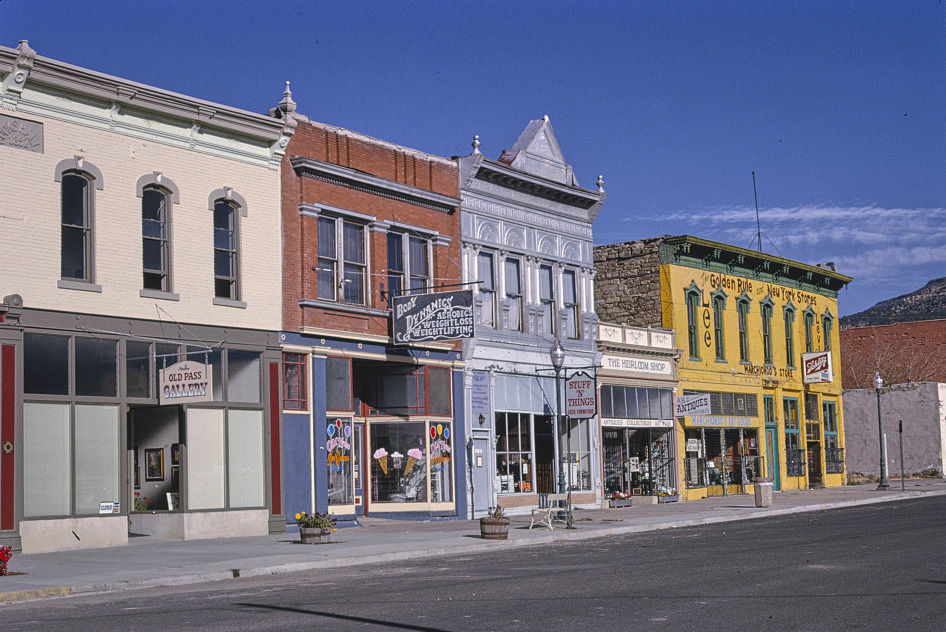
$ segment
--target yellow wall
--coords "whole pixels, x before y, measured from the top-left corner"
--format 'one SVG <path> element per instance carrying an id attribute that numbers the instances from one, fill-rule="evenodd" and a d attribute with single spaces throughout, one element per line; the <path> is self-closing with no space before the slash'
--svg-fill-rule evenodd
<path id="1" fill-rule="evenodd" d="M 678 346 L 683 352 L 679 365 L 679 395 L 686 391 L 700 391 L 752 393 L 757 394 L 758 416 L 750 419 L 751 428 L 756 429 L 760 453 L 768 464 L 770 457 L 766 450 L 763 394 L 774 397 L 780 455 L 778 460 L 781 489 L 808 488 L 807 465 L 803 477 L 788 477 L 786 469 L 783 398 L 797 398 L 799 402 L 799 441 L 802 448 L 807 449 L 805 434 L 805 393 L 818 393 L 818 418 L 825 400 L 836 402 L 839 448 L 844 446 L 839 357 L 839 341 L 836 299 L 814 291 L 798 289 L 794 282 L 783 284 L 675 264 L 663 264 L 660 268 L 663 326 L 676 330 Z M 803 384 L 801 356 L 806 350 L 804 314 L 809 307 L 814 311 L 813 351 L 824 350 L 823 316 L 828 312 L 833 320 L 831 347 L 834 381 L 821 384 Z M 694 287 L 700 291 L 700 297 L 696 327 L 699 358 L 691 358 L 689 347 L 686 289 Z M 682 418 L 677 421 L 677 438 L 680 487 L 685 499 L 701 497 L 706 494 L 702 489 L 687 490 L 684 477 L 685 427 L 691 427 L 692 418 Z M 738 324 L 737 301 L 741 296 L 749 299 L 748 328 L 748 362 L 740 362 L 740 340 Z M 726 295 L 722 321 L 724 360 L 717 360 L 712 298 L 719 290 Z M 771 301 L 771 363 L 764 363 L 762 308 L 763 301 Z M 794 350 L 792 363 L 787 359 L 784 310 L 787 304 L 794 306 L 795 314 L 793 328 Z M 820 453 L 820 466 L 825 486 L 844 484 L 844 474 L 825 474 L 824 449 Z M 819 429 L 819 441 L 824 448 L 823 419 Z"/>

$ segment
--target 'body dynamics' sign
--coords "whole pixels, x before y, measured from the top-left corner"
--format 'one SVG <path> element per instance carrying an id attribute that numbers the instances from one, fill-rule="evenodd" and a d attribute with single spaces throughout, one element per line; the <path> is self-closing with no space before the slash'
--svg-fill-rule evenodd
<path id="1" fill-rule="evenodd" d="M 417 342 L 468 338 L 474 336 L 473 299 L 472 291 L 464 291 L 408 295 L 395 297 L 393 301 L 392 318 L 395 344 L 407 344 Z"/>

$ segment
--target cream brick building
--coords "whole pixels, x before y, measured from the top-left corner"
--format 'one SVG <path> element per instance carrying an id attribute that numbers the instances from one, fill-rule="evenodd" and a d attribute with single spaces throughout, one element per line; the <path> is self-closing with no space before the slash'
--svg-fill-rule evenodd
<path id="1" fill-rule="evenodd" d="M 269 412 L 270 390 L 278 387 L 278 331 L 281 325 L 281 243 L 279 163 L 293 128 L 277 119 L 195 99 L 37 56 L 24 40 L 16 49 L 0 47 L 0 169 L 3 185 L 0 207 L 0 377 L 3 392 L 0 404 L 0 541 L 31 551 L 120 544 L 133 532 L 185 538 L 260 533 L 279 526 L 280 489 L 272 489 L 270 472 L 280 466 L 270 449 L 269 435 L 279 418 Z M 164 400 L 158 374 L 180 360 L 188 373 L 209 365 L 213 379 L 204 371 L 209 401 Z"/>

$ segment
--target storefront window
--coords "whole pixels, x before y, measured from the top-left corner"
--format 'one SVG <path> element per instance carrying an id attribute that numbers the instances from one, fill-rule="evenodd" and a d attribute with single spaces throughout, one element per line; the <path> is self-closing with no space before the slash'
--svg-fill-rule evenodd
<path id="1" fill-rule="evenodd" d="M 69 515 L 71 511 L 70 502 L 72 482 L 72 469 L 70 427 L 70 409 L 68 404 L 40 403 L 24 403 L 23 439 L 24 495 L 24 515 L 28 517 Z"/>
<path id="2" fill-rule="evenodd" d="M 499 493 L 529 493 L 533 491 L 533 475 L 531 425 L 531 415 L 524 413 L 496 413 L 496 471 Z"/>
<path id="3" fill-rule="evenodd" d="M 79 396 L 117 397 L 117 340 L 76 337 L 75 342 L 75 393 Z"/>
<path id="4" fill-rule="evenodd" d="M 567 423 L 566 442 L 566 449 L 574 458 L 574 462 L 570 463 L 571 471 L 571 477 L 570 482 L 572 490 L 591 490 L 591 461 L 589 445 L 589 419 L 569 419 Z"/>
<path id="5" fill-rule="evenodd" d="M 261 356 L 259 352 L 230 349 L 227 353 L 228 375 L 228 401 L 235 402 L 259 403 L 261 399 Z"/>
<path id="6" fill-rule="evenodd" d="M 605 494 L 609 497 L 622 497 L 622 495 L 650 495 L 675 493 L 674 452 L 671 444 L 672 432 L 668 429 L 657 428 L 625 429 L 605 427 L 603 431 Z"/>
<path id="7" fill-rule="evenodd" d="M 452 476 L 453 465 L 451 440 L 452 434 L 450 424 L 436 423 L 431 423 L 429 429 L 430 438 L 429 451 L 430 460 L 431 502 L 451 502 L 453 498 L 452 489 L 453 489 Z M 408 451 L 408 459 L 412 453 Z"/>
<path id="8" fill-rule="evenodd" d="M 703 428 L 689 431 L 686 439 L 697 438 L 701 441 L 700 447 L 704 456 L 705 472 L 702 476 L 708 486 L 735 485 L 743 485 L 752 482 L 755 478 L 763 475 L 764 468 L 759 451 L 758 434 L 756 429 Z M 688 473 L 688 485 L 692 485 L 689 471 Z M 697 470 L 701 469 L 697 463 Z"/>
<path id="9" fill-rule="evenodd" d="M 785 433 L 786 457 L 787 476 L 805 476 L 805 453 L 802 448 L 799 427 L 799 403 L 797 399 L 791 398 L 783 398 L 783 406 Z"/>
<path id="10" fill-rule="evenodd" d="M 229 410 L 227 417 L 227 447 L 229 502 L 230 508 L 249 507 L 259 507 L 265 505 L 263 415 L 261 411 L 241 410 Z"/>
<path id="11" fill-rule="evenodd" d="M 65 336 L 25 333 L 24 338 L 24 392 L 34 394 L 47 394 L 64 395 L 68 394 L 69 382 L 69 338 Z"/>
<path id="12" fill-rule="evenodd" d="M 326 410 L 353 411 L 352 397 L 352 368 L 350 358 L 328 357 L 326 361 Z"/>
<path id="13" fill-rule="evenodd" d="M 120 500 L 119 485 L 120 474 L 119 451 L 120 438 L 119 410 L 117 406 L 77 405 L 75 407 L 75 450 L 76 504 L 75 513 L 79 515 L 98 514 L 100 503 Z"/>
<path id="14" fill-rule="evenodd" d="M 326 443 L 328 482 L 328 501 L 330 505 L 351 505 L 354 501 L 352 470 L 353 464 L 352 455 L 352 420 L 348 418 L 335 418 L 326 425 Z"/>
<path id="15" fill-rule="evenodd" d="M 126 372 L 126 393 L 129 398 L 151 398 L 151 343 L 134 341 L 129 340 L 125 342 L 126 356 L 125 360 Z"/>
<path id="16" fill-rule="evenodd" d="M 398 503 L 427 501 L 427 465 L 425 457 L 427 423 L 419 422 L 401 422 L 397 423 L 374 423 L 370 425 L 371 441 L 371 497 L 373 501 Z"/>

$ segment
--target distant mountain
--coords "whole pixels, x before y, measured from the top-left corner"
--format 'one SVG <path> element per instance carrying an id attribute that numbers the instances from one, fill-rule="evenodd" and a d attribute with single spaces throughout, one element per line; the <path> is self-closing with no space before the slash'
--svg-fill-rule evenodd
<path id="1" fill-rule="evenodd" d="M 840 319 L 841 328 L 866 326 L 939 319 L 946 319 L 946 277 L 932 280 L 919 290 L 890 299 L 879 302 L 866 310 Z"/>

